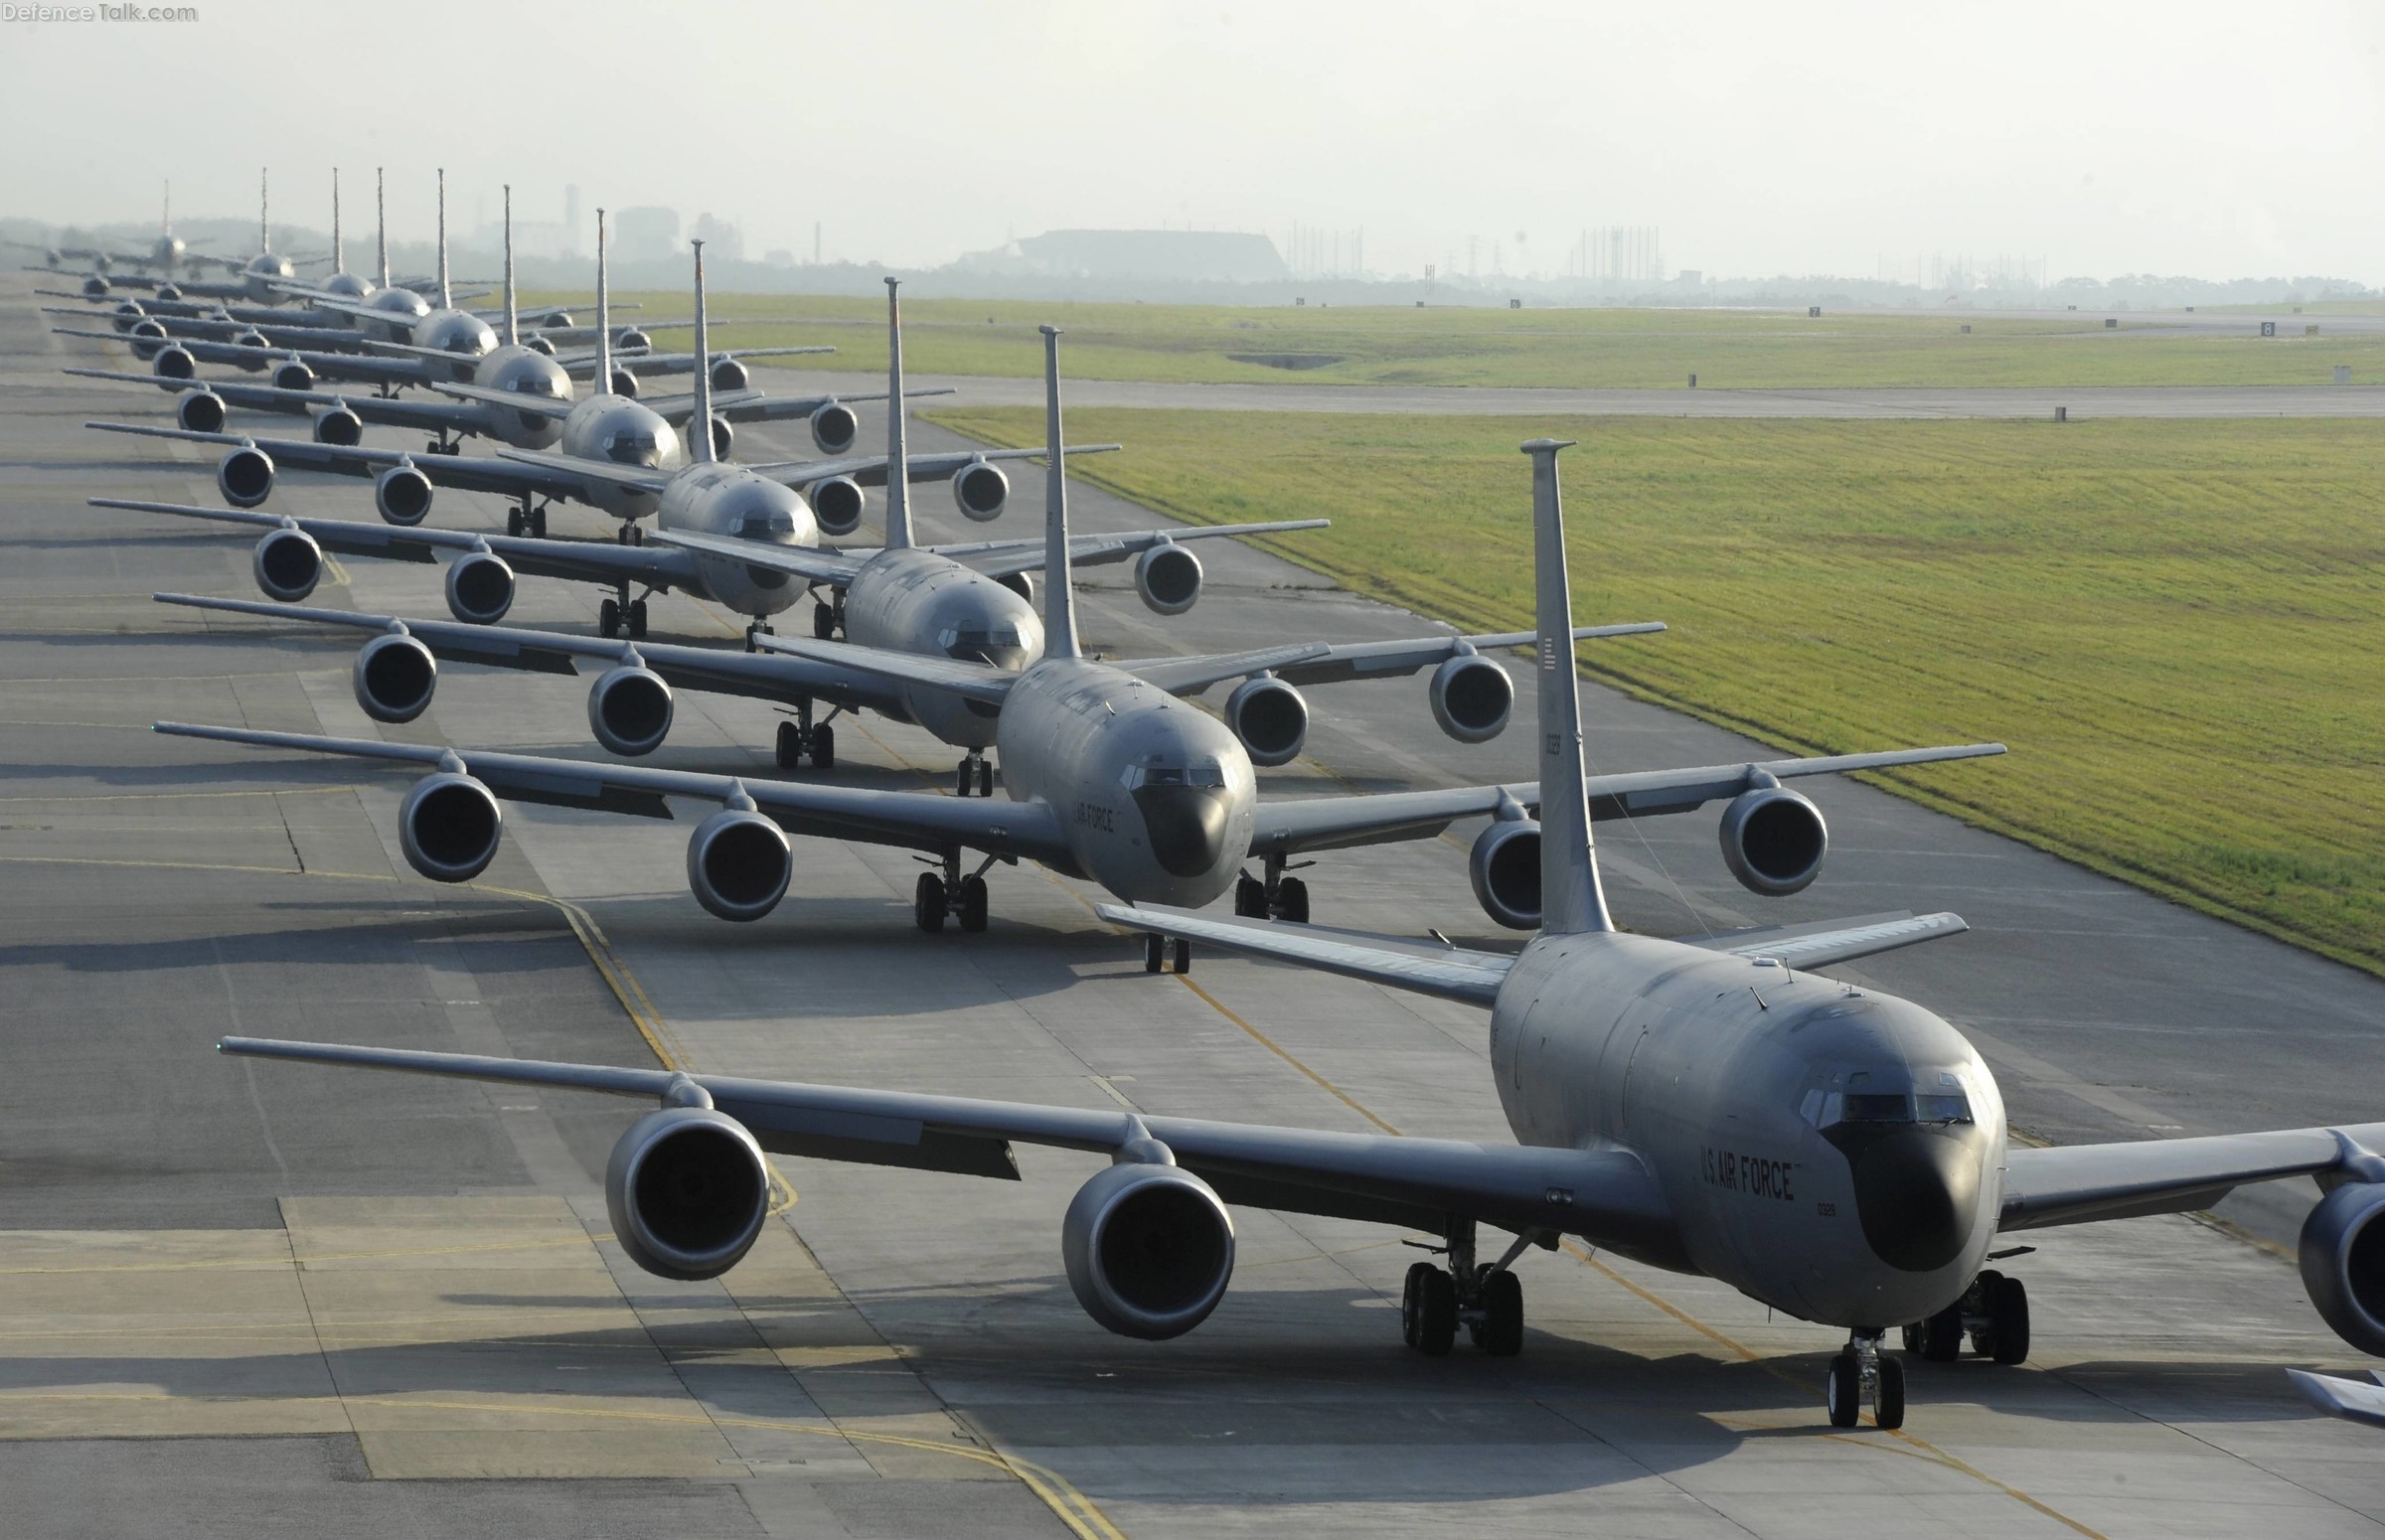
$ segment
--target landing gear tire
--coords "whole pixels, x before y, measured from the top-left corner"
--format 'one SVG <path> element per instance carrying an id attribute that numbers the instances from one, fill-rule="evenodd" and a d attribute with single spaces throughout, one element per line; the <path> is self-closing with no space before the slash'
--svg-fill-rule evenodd
<path id="1" fill-rule="evenodd" d="M 956 796 L 965 799 L 971 797 L 976 779 L 972 765 L 967 761 L 962 761 L 956 772 Z"/>
<path id="2" fill-rule="evenodd" d="M 1281 880 L 1269 908 L 1272 917 L 1287 922 L 1304 924 L 1308 922 L 1310 913 L 1308 892 L 1304 880 L 1288 877 Z"/>
<path id="3" fill-rule="evenodd" d="M 991 799 L 994 792 L 994 768 L 991 762 L 981 760 L 978 766 L 978 788 L 977 795 L 981 798 Z"/>
<path id="4" fill-rule="evenodd" d="M 1238 918 L 1267 918 L 1267 896 L 1264 883 L 1245 875 L 1237 878 L 1235 889 L 1234 912 Z"/>
<path id="5" fill-rule="evenodd" d="M 598 626 L 600 634 L 608 640 L 620 635 L 623 619 L 621 606 L 615 599 L 607 598 L 600 602 Z"/>
<path id="6" fill-rule="evenodd" d="M 1878 1427 L 1886 1432 L 1900 1429 L 1905 1419 L 1906 1395 L 1905 1375 L 1902 1361 L 1883 1354 L 1878 1361 L 1874 1413 Z"/>
<path id="7" fill-rule="evenodd" d="M 1179 976 L 1189 974 L 1192 966 L 1192 945 L 1189 939 L 1178 938 L 1173 941 L 1172 971 Z"/>
<path id="8" fill-rule="evenodd" d="M 1147 934 L 1144 938 L 1144 969 L 1149 974 L 1157 975 L 1163 971 L 1166 952 L 1166 938 L 1155 934 Z"/>
<path id="9" fill-rule="evenodd" d="M 644 639 L 647 634 L 647 602 L 641 598 L 628 604 L 625 617 L 627 633 L 632 639 Z"/>
<path id="10" fill-rule="evenodd" d="M 809 750 L 814 766 L 823 772 L 834 768 L 835 762 L 835 735 L 832 727 L 824 724 L 812 730 Z"/>
<path id="11" fill-rule="evenodd" d="M 1925 1361 L 1937 1363 L 1956 1362 L 1962 1354 L 1965 1323 L 1961 1301 L 1915 1326 L 1906 1328 L 1908 1350 L 1916 1350 Z"/>
<path id="12" fill-rule="evenodd" d="M 914 887 L 914 919 L 919 929 L 924 933 L 936 934 L 941 932 L 947 912 L 946 887 L 941 877 L 933 873 L 921 873 Z"/>
<path id="13" fill-rule="evenodd" d="M 1454 1343 L 1458 1322 L 1458 1303 L 1454 1279 L 1445 1271 L 1430 1264 L 1420 1264 L 1410 1270 L 1409 1285 L 1403 1304 L 1403 1333 L 1411 1345 L 1427 1356 L 1447 1356 Z"/>
<path id="14" fill-rule="evenodd" d="M 1475 1343 L 1488 1356 L 1515 1356 L 1521 1351 L 1523 1330 L 1523 1305 L 1519 1279 L 1512 1272 L 1502 1270 L 1490 1274 L 1482 1280 L 1482 1315 L 1469 1327 Z"/>
<path id="15" fill-rule="evenodd" d="M 520 509 L 509 510 L 507 517 L 507 533 L 509 537 L 520 538 L 525 534 L 526 517 Z"/>
<path id="16" fill-rule="evenodd" d="M 783 770 L 800 767 L 805 751 L 804 732 L 795 722 L 781 722 L 778 726 L 775 739 L 775 756 L 777 767 Z"/>
<path id="17" fill-rule="evenodd" d="M 1408 1269 L 1405 1277 L 1400 1310 L 1403 1339 L 1409 1347 L 1416 1348 L 1421 1346 L 1419 1295 L 1425 1285 L 1422 1281 L 1439 1271 L 1432 1263 L 1416 1262 Z"/>
<path id="18" fill-rule="evenodd" d="M 531 538 L 544 539 L 549 537 L 546 509 L 542 508 L 527 514 L 525 521 L 526 532 Z"/>
<path id="19" fill-rule="evenodd" d="M 1853 1352 L 1841 1352 L 1830 1358 L 1826 1381 L 1826 1405 L 1830 1426 L 1843 1429 L 1857 1427 L 1861 1409 L 1861 1372 L 1856 1356 Z"/>
<path id="20" fill-rule="evenodd" d="M 960 883 L 957 909 L 960 929 L 965 933 L 975 934 L 984 932 L 987 927 L 989 914 L 989 890 L 983 876 L 971 875 Z"/>
<path id="21" fill-rule="evenodd" d="M 836 629 L 835 612 L 829 604 L 816 601 L 813 616 L 814 639 L 826 641 L 832 639 Z"/>
<path id="22" fill-rule="evenodd" d="M 1984 1283 L 1985 1302 L 1992 1323 L 1984 1342 L 1980 1340 L 1982 1333 L 1974 1332 L 1974 1346 L 2000 1365 L 2017 1365 L 2027 1358 L 2030 1348 L 2030 1316 L 2025 1287 L 2019 1279 L 1997 1276 L 1991 1285 Z"/>

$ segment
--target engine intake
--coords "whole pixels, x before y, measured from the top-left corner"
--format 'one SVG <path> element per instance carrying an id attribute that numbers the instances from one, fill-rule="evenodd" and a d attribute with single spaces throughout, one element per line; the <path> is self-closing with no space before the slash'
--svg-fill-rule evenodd
<path id="1" fill-rule="evenodd" d="M 729 391 L 747 389 L 751 383 L 750 374 L 744 365 L 733 357 L 716 358 L 711 364 L 710 375 L 712 387 L 716 390 Z"/>
<path id="2" fill-rule="evenodd" d="M 1474 892 L 1485 913 L 1501 926 L 1517 930 L 1537 930 L 1542 918 L 1541 859 L 1541 826 L 1534 820 L 1504 820 L 1491 824 L 1478 838 L 1469 854 L 1469 873 Z"/>
<path id="3" fill-rule="evenodd" d="M 759 920 L 770 912 L 788 891 L 792 873 L 791 843 L 774 821 L 750 809 L 728 808 L 706 818 L 691 837 L 686 859 L 691 890 L 704 909 L 718 918 L 740 924 Z"/>
<path id="4" fill-rule="evenodd" d="M 850 477 L 834 477 L 811 486 L 807 491 L 818 523 L 823 533 L 836 538 L 850 536 L 859 528 L 865 511 L 865 496 L 859 484 Z"/>
<path id="5" fill-rule="evenodd" d="M 640 387 L 638 377 L 630 370 L 616 367 L 611 374 L 610 393 L 628 399 L 637 399 Z"/>
<path id="6" fill-rule="evenodd" d="M 840 455 L 849 451 L 856 440 L 860 427 L 858 415 L 852 407 L 837 401 L 830 401 L 817 408 L 808 419 L 816 447 L 824 454 Z"/>
<path id="7" fill-rule="evenodd" d="M 958 510 L 972 522 L 986 523 L 998 519 L 1006 508 L 1009 485 L 1007 477 L 994 463 L 973 460 L 952 478 L 952 490 Z"/>
<path id="8" fill-rule="evenodd" d="M 294 604 L 308 597 L 318 585 L 324 568 L 324 557 L 318 543 L 300 529 L 285 528 L 267 532 L 252 551 L 252 575 L 260 591 L 274 601 Z"/>
<path id="9" fill-rule="evenodd" d="M 587 704 L 588 721 L 595 738 L 610 752 L 628 757 L 647 755 L 662 744 L 673 721 L 675 695 L 666 681 L 640 663 L 626 663 L 603 674 L 591 688 Z"/>
<path id="10" fill-rule="evenodd" d="M 188 350 L 178 346 L 170 346 L 155 351 L 152 358 L 153 372 L 161 379 L 188 381 L 196 378 L 196 360 Z"/>
<path id="11" fill-rule="evenodd" d="M 392 724 L 408 722 L 420 716 L 432 701 L 437 682 L 437 662 L 429 648 L 409 634 L 390 632 L 367 641 L 352 665 L 352 687 L 359 705 L 375 720 Z"/>
<path id="12" fill-rule="evenodd" d="M 685 1282 L 718 1277 L 743 1258 L 758 1238 L 768 1210 L 769 1175 L 761 1151 L 749 1132 L 734 1120 L 705 1105 L 660 1108 L 636 1121 L 615 1146 L 605 1179 L 607 1206 L 615 1236 L 633 1262 L 654 1276 Z"/>
<path id="13" fill-rule="evenodd" d="M 1203 581 L 1203 565 L 1192 551 L 1168 540 L 1145 550 L 1134 564 L 1134 583 L 1146 607 L 1163 616 L 1181 615 L 1194 606 Z"/>
<path id="14" fill-rule="evenodd" d="M 313 370 L 300 360 L 285 360 L 275 367 L 272 374 L 272 385 L 279 388 L 296 391 L 312 390 L 315 386 L 317 378 Z"/>
<path id="15" fill-rule="evenodd" d="M 502 829 L 502 813 L 496 798 L 484 784 L 466 774 L 441 770 L 415 783 L 400 804 L 398 819 L 401 851 L 412 870 L 431 880 L 452 883 L 468 881 L 486 869 L 498 850 Z"/>
<path id="16" fill-rule="evenodd" d="M 227 418 L 227 406 L 222 397 L 206 388 L 194 388 L 182 392 L 177 398 L 176 419 L 179 426 L 188 431 L 207 433 L 222 432 Z"/>
<path id="17" fill-rule="evenodd" d="M 132 324 L 127 334 L 135 357 L 146 361 L 156 359 L 165 349 L 169 336 L 164 326 L 154 318 L 145 317 Z"/>
<path id="18" fill-rule="evenodd" d="M 729 458 L 735 435 L 734 427 L 725 417 L 716 414 L 711 419 L 711 429 L 715 460 L 725 461 Z"/>
<path id="19" fill-rule="evenodd" d="M 1223 710 L 1224 719 L 1243 744 L 1253 764 L 1263 767 L 1282 766 L 1297 757 L 1303 746 L 1310 717 L 1304 699 L 1295 688 L 1272 676 L 1249 680 L 1230 693 Z"/>
<path id="20" fill-rule="evenodd" d="M 1429 700 L 1434 719 L 1446 735 L 1462 743 L 1479 744 L 1500 735 L 1510 718 L 1515 693 L 1509 673 L 1496 662 L 1476 654 L 1449 658 L 1436 669 L 1429 686 Z"/>
<path id="21" fill-rule="evenodd" d="M 2299 1266 L 2309 1299 L 2323 1319 L 2346 1343 L 2373 1355 L 2385 1356 L 2385 1182 L 2344 1181 L 2327 1193 L 2307 1217 L 2300 1235 Z"/>
<path id="22" fill-rule="evenodd" d="M 1788 896 L 1803 890 L 1817 878 L 1828 849 L 1828 829 L 1819 809 L 1802 794 L 1772 785 L 1740 794 L 1725 810 L 1718 832 L 1722 854 L 1731 873 L 1746 889 L 1768 897 Z"/>
<path id="23" fill-rule="evenodd" d="M 1026 570 L 1004 574 L 995 581 L 1017 594 L 1031 606 L 1035 604 L 1036 587 L 1034 575 Z"/>
<path id="24" fill-rule="evenodd" d="M 410 464 L 402 464 L 381 471 L 375 482 L 375 501 L 377 510 L 387 523 L 403 527 L 412 527 L 421 524 L 432 507 L 434 492 L 433 485 L 425 474 Z"/>
<path id="25" fill-rule="evenodd" d="M 262 504 L 269 496 L 275 477 L 275 466 L 270 457 L 252 444 L 243 444 L 228 452 L 218 464 L 216 478 L 220 493 L 234 508 L 250 509 Z"/>
<path id="26" fill-rule="evenodd" d="M 504 559 L 488 551 L 472 551 L 449 565 L 444 582 L 447 603 L 453 617 L 468 624 L 490 625 L 503 620 L 516 596 L 516 573 Z"/>
<path id="27" fill-rule="evenodd" d="M 313 414 L 313 433 L 317 442 L 338 447 L 354 447 L 362 443 L 364 426 L 360 416 L 344 403 L 323 408 Z"/>
<path id="28" fill-rule="evenodd" d="M 1079 1303 L 1095 1321 L 1117 1334 L 1155 1340 L 1176 1337 L 1201 1323 L 1221 1300 L 1231 1276 L 1236 1243 L 1230 1216 L 1209 1184 L 1174 1164 L 1116 1163 L 1090 1178 L 1073 1198 L 1063 1222 L 1063 1257 L 1067 1276 Z"/>

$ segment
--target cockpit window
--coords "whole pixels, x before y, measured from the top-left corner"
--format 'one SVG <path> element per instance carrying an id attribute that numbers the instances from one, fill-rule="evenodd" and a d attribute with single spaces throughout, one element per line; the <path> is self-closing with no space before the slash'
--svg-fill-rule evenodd
<path id="1" fill-rule="evenodd" d="M 1801 1111 L 1813 1126 L 1826 1130 L 1843 1124 L 1969 1124 L 1974 1121 L 1968 1100 L 1959 1088 L 1914 1093 L 1871 1091 L 1842 1093 L 1818 1089 L 1808 1091 Z"/>
<path id="2" fill-rule="evenodd" d="M 607 457 L 617 463 L 653 467 L 659 462 L 659 450 L 655 436 L 646 432 L 616 432 L 605 435 L 604 448 Z"/>
<path id="3" fill-rule="evenodd" d="M 1158 765 L 1130 766 L 1123 778 L 1127 789 L 1131 791 L 1141 787 L 1184 786 L 1206 788 L 1222 788 L 1226 783 L 1221 768 L 1214 763 L 1182 767 Z"/>
<path id="4" fill-rule="evenodd" d="M 782 543 L 792 542 L 794 535 L 794 521 L 791 512 L 780 510 L 764 514 L 746 515 L 739 523 L 736 533 L 742 539 L 774 541 Z"/>
<path id="5" fill-rule="evenodd" d="M 1840 1122 L 1901 1123 L 1915 1121 L 1910 1100 L 1902 1094 L 1888 1093 L 1850 1093 L 1844 1096 Z"/>
<path id="6" fill-rule="evenodd" d="M 1968 1124 L 1974 1121 L 1966 1097 L 1959 1091 L 1951 1093 L 1924 1093 L 1917 1095 L 1918 1120 L 1925 1123 Z"/>

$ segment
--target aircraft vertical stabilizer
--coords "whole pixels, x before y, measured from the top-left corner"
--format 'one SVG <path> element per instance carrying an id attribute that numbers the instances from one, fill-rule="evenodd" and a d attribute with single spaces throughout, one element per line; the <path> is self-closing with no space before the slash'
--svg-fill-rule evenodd
<path id="1" fill-rule="evenodd" d="M 1557 456 L 1570 442 L 1539 438 L 1521 445 L 1533 465 L 1535 546 L 1536 650 L 1540 743 L 1542 933 L 1570 934 L 1613 930 L 1596 866 L 1582 761 L 1582 736 Z"/>
<path id="2" fill-rule="evenodd" d="M 510 183 L 504 187 L 504 343 L 509 346 L 519 346 L 519 336 L 513 235 L 511 224 Z"/>
<path id="3" fill-rule="evenodd" d="M 908 467 L 906 437 L 906 408 L 903 390 L 902 358 L 898 296 L 899 280 L 888 276 L 889 356 L 888 451 L 884 544 L 887 549 L 909 548 L 914 542 L 908 501 Z"/>
<path id="4" fill-rule="evenodd" d="M 692 463 L 712 463 L 716 459 L 713 430 L 712 387 L 706 288 L 702 239 L 693 240 L 695 297 L 694 324 L 694 351 L 696 359 L 693 381 L 694 407 L 688 448 Z"/>
<path id="5" fill-rule="evenodd" d="M 1074 621 L 1073 588 L 1066 503 L 1058 362 L 1058 328 L 1046 324 L 1039 328 L 1046 345 L 1047 441 L 1044 658 L 1074 658 L 1080 656 Z"/>
<path id="6" fill-rule="evenodd" d="M 376 176 L 378 287 L 389 288 L 391 279 L 388 249 L 386 219 L 386 168 L 377 167 Z"/>
<path id="7" fill-rule="evenodd" d="M 613 389 L 613 360 L 610 321 L 606 239 L 606 211 L 599 207 L 596 212 L 596 278 L 597 346 L 595 374 L 590 393 L 610 393 Z"/>
<path id="8" fill-rule="evenodd" d="M 437 270 L 438 304 L 441 309 L 452 308 L 452 297 L 449 276 L 448 248 L 446 227 L 443 168 L 439 168 L 437 174 Z"/>

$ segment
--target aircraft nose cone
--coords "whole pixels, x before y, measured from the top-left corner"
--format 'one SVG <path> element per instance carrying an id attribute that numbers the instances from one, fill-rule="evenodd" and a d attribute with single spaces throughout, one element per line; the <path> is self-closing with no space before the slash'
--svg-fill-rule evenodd
<path id="1" fill-rule="evenodd" d="M 1879 1258 L 1903 1272 L 1929 1272 L 1950 1263 L 1964 1250 L 1979 1196 L 1980 1162 L 1977 1155 L 1961 1137 L 1948 1130 L 1907 1128 L 1867 1144 L 1853 1159 L 1852 1172 L 1861 1228 L 1867 1243 Z"/>
<path id="2" fill-rule="evenodd" d="M 1224 795 L 1221 788 L 1146 785 L 1132 791 L 1148 837 L 1153 854 L 1165 870 L 1178 877 L 1192 878 L 1215 869 L 1221 860 L 1229 819 Z"/>

